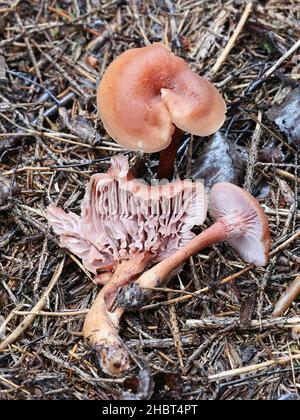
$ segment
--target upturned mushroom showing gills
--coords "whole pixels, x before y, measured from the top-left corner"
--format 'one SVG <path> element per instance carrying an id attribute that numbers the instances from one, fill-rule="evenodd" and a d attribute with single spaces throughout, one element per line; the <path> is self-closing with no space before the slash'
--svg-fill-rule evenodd
<path id="1" fill-rule="evenodd" d="M 215 222 L 212 226 L 205 230 L 176 252 L 141 275 L 134 285 L 144 289 L 156 287 L 164 285 L 172 271 L 180 266 L 191 256 L 212 244 L 224 241 L 231 245 L 244 260 L 257 266 L 265 266 L 268 260 L 270 247 L 270 235 L 268 222 L 264 212 L 257 200 L 247 192 L 234 184 L 224 182 L 216 184 L 212 187 L 210 198 L 210 212 Z"/>
<path id="2" fill-rule="evenodd" d="M 194 235 L 191 230 L 195 225 L 201 225 L 206 218 L 207 204 L 205 191 L 202 182 L 178 181 L 150 186 L 141 181 L 134 179 L 129 169 L 128 159 L 124 156 L 120 155 L 113 158 L 111 167 L 107 173 L 92 175 L 81 208 L 81 217 L 71 212 L 67 213 L 52 204 L 47 208 L 47 218 L 49 223 L 60 237 L 61 245 L 80 257 L 85 268 L 93 273 L 97 282 L 104 285 L 86 317 L 84 328 L 84 336 L 96 351 L 103 371 L 114 376 L 122 375 L 129 368 L 129 356 L 118 334 L 119 321 L 123 313 L 123 308 L 113 308 L 116 295 L 121 288 L 136 280 L 149 265 L 163 260 L 192 240 Z"/>
<path id="3" fill-rule="evenodd" d="M 217 131 L 225 122 L 226 105 L 221 95 L 212 83 L 196 74 L 183 59 L 174 55 L 169 48 L 160 43 L 156 43 L 145 47 L 127 50 L 111 63 L 104 74 L 98 88 L 97 97 L 98 110 L 104 126 L 110 136 L 127 149 L 140 152 L 151 153 L 162 151 L 159 172 L 161 178 L 169 178 L 173 171 L 173 166 L 181 136 L 181 130 L 200 136 L 208 136 Z"/>

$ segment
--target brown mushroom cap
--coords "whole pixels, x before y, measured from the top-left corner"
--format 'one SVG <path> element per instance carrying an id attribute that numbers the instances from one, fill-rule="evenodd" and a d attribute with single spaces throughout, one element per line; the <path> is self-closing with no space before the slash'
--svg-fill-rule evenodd
<path id="1" fill-rule="evenodd" d="M 168 147 L 171 142 L 175 126 L 183 130 L 199 136 L 207 136 L 217 131 L 223 124 L 225 119 L 226 105 L 220 94 L 213 84 L 194 73 L 183 59 L 175 56 L 164 44 L 156 43 L 146 47 L 127 50 L 109 65 L 99 85 L 97 95 L 97 106 L 104 126 L 112 138 L 129 150 L 151 153 L 160 151 Z"/>
<path id="2" fill-rule="evenodd" d="M 270 247 L 270 236 L 268 220 L 262 208 L 256 199 L 246 191 L 237 186 L 230 183 L 223 182 L 214 185 L 211 191 L 210 200 L 210 210 L 214 220 L 222 220 L 226 222 L 226 227 L 228 230 L 228 237 L 226 240 L 239 254 L 243 259 L 258 266 L 262 266 L 266 265 L 268 259 Z"/>

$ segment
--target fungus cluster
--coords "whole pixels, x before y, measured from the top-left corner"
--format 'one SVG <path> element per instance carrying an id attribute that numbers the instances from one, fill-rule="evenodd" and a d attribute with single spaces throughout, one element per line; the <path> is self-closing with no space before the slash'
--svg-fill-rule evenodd
<path id="1" fill-rule="evenodd" d="M 111 167 L 107 173 L 93 175 L 88 186 L 81 207 L 81 217 L 73 213 L 68 213 L 52 204 L 47 208 L 47 218 L 55 233 L 59 235 L 61 245 L 82 259 L 83 265 L 94 274 L 96 282 L 104 285 L 86 318 L 84 329 L 84 335 L 98 352 L 103 370 L 114 375 L 121 374 L 128 365 L 127 353 L 117 333 L 119 320 L 123 312 L 123 309 L 110 310 L 118 290 L 138 278 L 148 265 L 161 261 L 191 241 L 195 236 L 191 230 L 195 225 L 202 225 L 206 217 L 207 207 L 206 194 L 202 182 L 178 181 L 150 186 L 134 178 L 129 169 L 128 159 L 124 156 L 120 155 L 113 158 Z"/>
<path id="2" fill-rule="evenodd" d="M 234 184 L 223 182 L 214 185 L 211 191 L 210 198 L 210 213 L 215 222 L 212 226 L 205 230 L 184 246 L 140 276 L 136 283 L 141 289 L 145 289 L 162 286 L 169 277 L 170 273 L 179 267 L 190 257 L 205 248 L 218 242 L 225 241 L 233 247 L 241 258 L 248 262 L 257 266 L 265 266 L 268 260 L 270 247 L 270 235 L 268 223 L 266 216 L 257 200 L 247 192 Z"/>
<path id="3" fill-rule="evenodd" d="M 96 282 L 103 286 L 85 320 L 84 335 L 97 353 L 103 371 L 114 376 L 122 375 L 129 368 L 129 354 L 118 333 L 120 319 L 125 309 L 120 303 L 118 296 L 131 289 L 127 286 L 135 285 L 141 290 L 162 285 L 190 256 L 214 243 L 225 241 L 234 248 L 243 259 L 256 265 L 266 265 L 270 247 L 269 226 L 265 215 L 257 200 L 241 188 L 229 183 L 220 183 L 213 186 L 210 195 L 210 212 L 215 223 L 197 236 L 191 231 L 195 225 L 201 226 L 206 218 L 208 204 L 203 183 L 179 180 L 149 185 L 133 176 L 126 157 L 120 155 L 112 158 L 111 166 L 107 173 L 93 175 L 87 187 L 81 208 L 81 215 L 66 212 L 52 204 L 47 208 L 47 218 L 55 233 L 60 236 L 61 245 L 82 259 L 83 264 L 94 276 Z M 226 108 L 224 101 L 215 87 L 192 71 L 186 62 L 161 44 L 155 44 L 142 48 L 128 50 L 110 64 L 99 85 L 97 95 L 98 109 L 107 132 L 119 143 L 129 150 L 150 153 L 162 151 L 158 173 L 160 178 L 171 178 L 176 154 L 182 130 L 201 136 L 207 136 L 217 131 L 224 123 Z"/>

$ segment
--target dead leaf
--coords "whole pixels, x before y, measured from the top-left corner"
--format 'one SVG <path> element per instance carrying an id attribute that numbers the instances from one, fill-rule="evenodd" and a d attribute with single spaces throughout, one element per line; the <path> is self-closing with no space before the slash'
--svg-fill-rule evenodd
<path id="1" fill-rule="evenodd" d="M 6 22 L 3 16 L 0 16 L 0 36 L 3 36 L 5 30 Z"/>
<path id="2" fill-rule="evenodd" d="M 290 205 L 295 203 L 295 196 L 293 191 L 285 180 L 278 178 L 277 177 L 277 182 L 278 184 L 283 197 L 286 203 Z"/>
<path id="3" fill-rule="evenodd" d="M 175 372 L 160 372 L 154 375 L 155 389 L 154 387 L 156 398 L 161 400 L 164 399 L 172 400 L 181 399 L 183 390 L 183 382 L 182 378 L 180 374 Z"/>
<path id="4" fill-rule="evenodd" d="M 154 388 L 153 378 L 148 368 L 143 368 L 139 373 L 138 377 L 132 377 L 128 378 L 124 381 L 124 385 L 127 391 L 123 391 L 122 395 L 120 399 L 123 400 L 149 400 L 153 393 L 153 386 Z"/>
<path id="5" fill-rule="evenodd" d="M 10 208 L 12 201 L 13 195 L 19 192 L 19 188 L 17 184 L 15 182 L 8 179 L 1 175 L 0 176 L 0 211 L 3 210 Z"/>
<path id="6" fill-rule="evenodd" d="M 94 145 L 102 140 L 100 136 L 96 131 L 91 121 L 85 117 L 81 116 L 77 116 L 74 118 L 70 119 L 66 108 L 60 108 L 59 111 L 60 120 L 64 128 L 69 129 L 71 133 L 79 137 L 82 141 L 82 142 Z"/>
<path id="7" fill-rule="evenodd" d="M 241 345 L 240 352 L 241 350 L 241 358 L 243 365 L 246 365 L 250 363 L 253 358 L 257 353 L 257 349 L 256 347 L 252 345 L 248 346 L 244 345 Z"/>
<path id="8" fill-rule="evenodd" d="M 251 320 L 254 309 L 255 304 L 256 300 L 256 294 L 248 296 L 247 297 L 243 303 L 241 304 L 240 311 L 240 323 L 243 325 L 247 325 Z"/>
<path id="9" fill-rule="evenodd" d="M 300 400 L 299 396 L 295 393 L 286 393 L 288 394 L 284 394 L 280 396 L 277 400 L 280 401 L 287 401 L 296 400 Z"/>
<path id="10" fill-rule="evenodd" d="M 297 88 L 285 97 L 284 101 L 279 105 L 274 105 L 267 113 L 268 118 L 275 123 L 278 127 L 287 137 L 289 143 L 295 145 L 300 149 L 300 88 Z"/>
<path id="11" fill-rule="evenodd" d="M 275 163 L 280 163 L 284 161 L 284 155 L 282 151 L 282 147 L 283 146 L 279 145 L 270 144 L 258 151 L 258 161 L 263 162 L 270 163 L 277 162 Z"/>
<path id="12" fill-rule="evenodd" d="M 6 80 L 6 65 L 5 58 L 2 56 L 0 56 L 0 82 L 5 82 Z"/>

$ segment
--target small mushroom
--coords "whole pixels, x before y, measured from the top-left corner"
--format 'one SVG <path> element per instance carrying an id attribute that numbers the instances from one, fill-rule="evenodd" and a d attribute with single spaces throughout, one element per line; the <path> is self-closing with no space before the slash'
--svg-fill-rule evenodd
<path id="1" fill-rule="evenodd" d="M 212 187 L 210 201 L 210 211 L 213 218 L 216 222 L 212 227 L 218 236 L 218 224 L 220 223 L 224 233 L 220 240 L 225 240 L 237 251 L 241 258 L 248 262 L 257 266 L 265 266 L 268 260 L 271 242 L 270 237 L 269 224 L 266 216 L 259 202 L 250 194 L 238 186 L 228 183 L 219 183 Z"/>
<path id="2" fill-rule="evenodd" d="M 142 272 L 151 264 L 160 262 L 192 240 L 195 236 L 190 230 L 196 225 L 201 225 L 206 218 L 207 204 L 203 183 L 177 180 L 173 182 L 149 186 L 142 181 L 135 179 L 129 169 L 128 159 L 124 156 L 120 155 L 113 158 L 111 167 L 107 173 L 92 175 L 81 208 L 81 217 L 71 212 L 66 213 L 52 203 L 47 210 L 47 218 L 49 223 L 60 237 L 61 245 L 80 257 L 84 266 L 94 274 L 96 283 L 104 285 L 88 314 L 84 326 L 84 335 L 98 355 L 101 367 L 105 372 L 114 376 L 122 375 L 129 368 L 129 356 L 118 334 L 119 323 L 123 312 L 122 308 L 113 308 L 119 290 L 137 279 Z"/>
<path id="3" fill-rule="evenodd" d="M 196 74 L 182 58 L 175 56 L 164 44 L 156 43 L 145 47 L 127 50 L 111 63 L 104 74 L 98 88 L 97 97 L 98 110 L 105 128 L 112 138 L 127 149 L 147 153 L 165 151 L 161 155 L 159 171 L 160 178 L 169 178 L 172 173 L 178 147 L 180 143 L 181 130 L 200 136 L 207 136 L 217 131 L 225 122 L 226 105 L 220 94 L 213 84 Z"/>
<path id="4" fill-rule="evenodd" d="M 210 211 L 215 223 L 173 254 L 140 276 L 135 285 L 146 289 L 160 286 L 166 282 L 173 271 L 179 267 L 191 256 L 197 253 L 211 244 L 226 241 L 233 247 L 244 260 L 257 266 L 262 266 L 266 265 L 268 259 L 270 247 L 270 235 L 268 222 L 264 212 L 257 200 L 247 192 L 234 184 L 224 182 L 215 184 L 211 190 L 210 201 Z"/>

